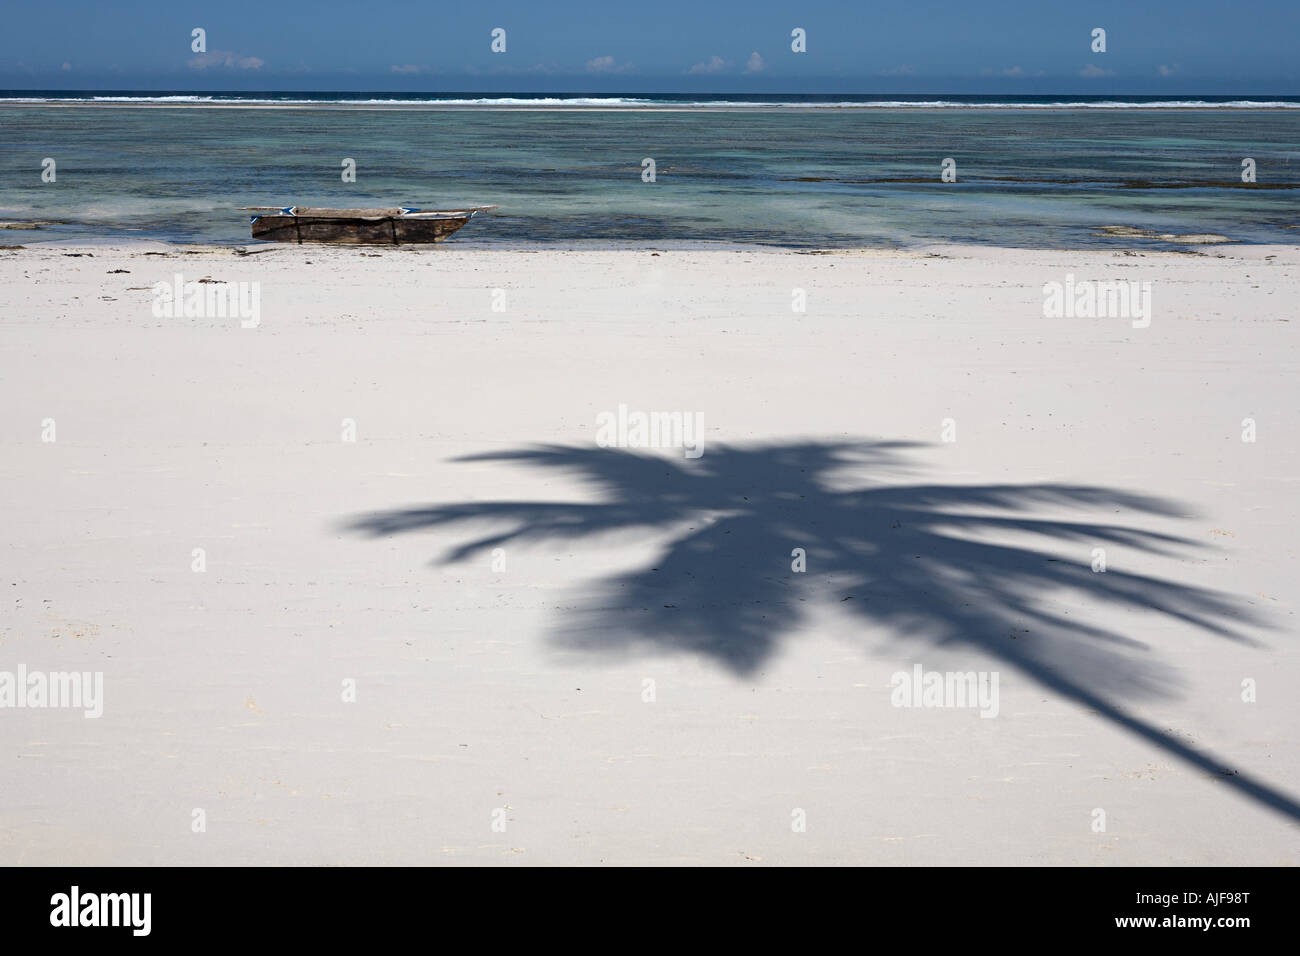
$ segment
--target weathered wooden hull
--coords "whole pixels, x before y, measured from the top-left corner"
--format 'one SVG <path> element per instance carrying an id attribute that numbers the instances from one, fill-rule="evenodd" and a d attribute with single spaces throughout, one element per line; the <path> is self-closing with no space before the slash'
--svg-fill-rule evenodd
<path id="1" fill-rule="evenodd" d="M 269 241 L 305 243 L 374 244 L 416 244 L 441 242 L 470 221 L 471 215 L 433 218 L 390 216 L 378 218 L 341 216 L 337 217 L 272 214 L 255 217 L 251 224 L 252 238 Z"/>

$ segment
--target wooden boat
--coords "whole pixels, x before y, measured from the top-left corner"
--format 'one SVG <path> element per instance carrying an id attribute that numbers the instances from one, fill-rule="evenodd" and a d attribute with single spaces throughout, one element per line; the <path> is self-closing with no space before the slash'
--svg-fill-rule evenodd
<path id="1" fill-rule="evenodd" d="M 442 242 L 480 212 L 497 208 L 493 206 L 481 206 L 455 210 L 425 210 L 408 207 L 358 209 L 333 209 L 291 206 L 287 207 L 244 207 L 255 214 L 251 218 L 251 238 L 279 242 L 318 242 L 352 244 L 408 244 Z"/>

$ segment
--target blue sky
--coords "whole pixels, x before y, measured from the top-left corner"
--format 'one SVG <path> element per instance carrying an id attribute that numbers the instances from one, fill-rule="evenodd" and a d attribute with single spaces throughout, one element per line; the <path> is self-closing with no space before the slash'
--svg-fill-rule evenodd
<path id="1" fill-rule="evenodd" d="M 1300 94 L 1300 0 L 1237 4 L 1204 0 L 1076 3 L 1024 0 L 875 2 L 867 0 L 709 2 L 705 0 L 534 0 L 510 3 L 383 0 L 362 3 L 333 0 L 221 0 L 217 2 L 52 0 L 7 5 L 0 45 L 0 88 L 118 89 L 664 92 L 1250 93 Z M 807 53 L 792 53 L 790 33 L 797 26 L 807 31 Z M 1089 50 L 1094 27 L 1107 30 L 1105 54 Z M 206 30 L 206 54 L 191 51 L 191 29 Z M 506 29 L 506 52 L 491 52 L 491 30 Z"/>

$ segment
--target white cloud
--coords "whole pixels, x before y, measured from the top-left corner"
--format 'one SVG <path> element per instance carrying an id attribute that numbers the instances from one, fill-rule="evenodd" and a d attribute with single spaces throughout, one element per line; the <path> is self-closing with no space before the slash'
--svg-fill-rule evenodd
<path id="1" fill-rule="evenodd" d="M 902 65 L 896 67 L 888 68 L 880 71 L 878 75 L 887 76 L 907 76 L 914 75 L 915 69 L 909 65 Z"/>
<path id="2" fill-rule="evenodd" d="M 64 61 L 61 66 L 61 70 L 66 71 L 70 71 L 72 68 L 70 62 Z"/>
<path id="3" fill-rule="evenodd" d="M 1158 71 L 1161 77 L 1168 77 L 1176 73 L 1180 72 L 1181 68 L 1178 64 L 1171 65 L 1173 66 L 1164 65 L 1159 66 Z"/>
<path id="4" fill-rule="evenodd" d="M 761 55 L 756 51 L 751 53 L 744 70 L 745 73 L 757 73 L 764 70 L 765 64 Z"/>
<path id="5" fill-rule="evenodd" d="M 211 68 L 260 69 L 266 63 L 262 59 L 255 57 L 246 57 L 234 52 L 214 50 L 191 58 L 188 62 L 188 66 L 193 69 L 205 70 Z"/>
<path id="6" fill-rule="evenodd" d="M 586 62 L 586 72 L 591 73 L 610 73 L 615 74 L 628 72 L 633 66 L 629 63 L 618 64 L 613 56 L 607 55 L 594 58 Z"/>
<path id="7" fill-rule="evenodd" d="M 1024 75 L 1023 69 L 1017 65 L 999 70 L 995 70 L 991 68 L 984 68 L 980 71 L 980 75 L 986 77 L 993 76 L 997 76 L 1009 78 L 1016 78 Z"/>
<path id="8" fill-rule="evenodd" d="M 709 74 L 719 72 L 727 68 L 730 64 L 720 56 L 714 55 L 707 61 L 701 62 L 694 65 L 687 70 L 687 74 Z"/>
<path id="9" fill-rule="evenodd" d="M 423 68 L 417 65 L 406 64 L 404 65 L 392 65 L 390 68 L 391 72 L 399 74 L 416 74 L 422 72 Z"/>
<path id="10" fill-rule="evenodd" d="M 1080 76 L 1087 78 L 1094 78 L 1114 75 L 1113 71 L 1104 69 L 1099 67 L 1094 64 L 1087 64 L 1079 73 Z"/>

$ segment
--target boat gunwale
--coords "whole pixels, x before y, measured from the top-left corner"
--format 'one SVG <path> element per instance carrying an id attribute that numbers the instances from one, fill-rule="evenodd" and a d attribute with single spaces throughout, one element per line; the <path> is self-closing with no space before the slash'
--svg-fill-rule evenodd
<path id="1" fill-rule="evenodd" d="M 448 219 L 471 219 L 480 212 L 500 208 L 494 205 L 447 210 L 426 210 L 415 207 L 397 207 L 384 209 L 304 207 L 301 213 L 298 206 L 270 207 L 241 207 L 243 211 L 263 213 L 252 219 L 286 218 L 305 221 L 326 222 L 354 221 L 359 222 L 383 222 L 388 220 L 433 221 Z"/>

